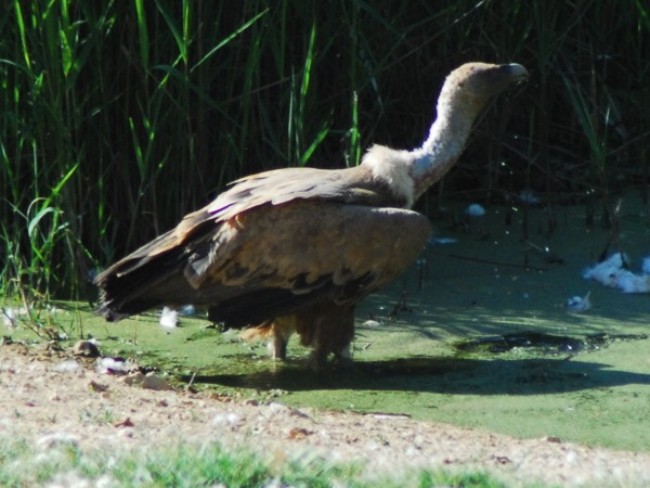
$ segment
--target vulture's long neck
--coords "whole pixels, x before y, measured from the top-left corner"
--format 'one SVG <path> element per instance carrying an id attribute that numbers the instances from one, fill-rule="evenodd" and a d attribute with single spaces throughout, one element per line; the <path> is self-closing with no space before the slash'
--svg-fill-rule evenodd
<path id="1" fill-rule="evenodd" d="M 370 166 L 374 177 L 388 184 L 395 195 L 405 200 L 408 208 L 434 183 L 441 179 L 456 162 L 463 150 L 472 128 L 473 123 L 481 108 L 477 105 L 458 103 L 452 90 L 441 93 L 437 108 L 437 117 L 430 129 L 428 137 L 420 147 L 410 151 L 393 149 L 378 145 L 372 146 L 364 156 L 363 165 Z"/>
<path id="2" fill-rule="evenodd" d="M 411 176 L 414 182 L 414 200 L 418 199 L 430 186 L 441 179 L 453 166 L 463 151 L 474 121 L 479 111 L 476 107 L 454 105 L 451 98 L 441 97 L 437 110 L 438 115 L 431 127 L 427 138 L 421 147 L 408 152 L 412 158 L 410 170 Z"/>
<path id="3" fill-rule="evenodd" d="M 437 117 L 430 129 L 428 137 L 420 147 L 410 151 L 392 149 L 382 146 L 372 146 L 365 155 L 361 165 L 364 173 L 371 174 L 372 180 L 389 189 L 393 197 L 404 202 L 406 207 L 410 207 L 431 185 L 439 180 L 456 162 L 463 150 L 476 118 L 488 102 L 513 84 L 527 78 L 528 74 L 523 66 L 516 64 L 507 64 L 497 65 L 475 62 L 462 65 L 451 73 L 446 79 L 438 99 Z"/>

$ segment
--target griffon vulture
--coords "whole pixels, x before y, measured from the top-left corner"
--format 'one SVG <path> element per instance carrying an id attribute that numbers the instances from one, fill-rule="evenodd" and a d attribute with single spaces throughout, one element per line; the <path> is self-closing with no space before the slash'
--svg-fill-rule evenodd
<path id="1" fill-rule="evenodd" d="M 93 281 L 100 289 L 99 313 L 112 322 L 160 305 L 189 304 L 207 306 L 210 319 L 234 327 L 248 327 L 248 336 L 271 336 L 274 357 L 285 358 L 288 336 L 297 331 L 303 344 L 312 347 L 312 365 L 321 365 L 330 353 L 342 359 L 349 358 L 349 347 L 354 335 L 354 307 L 366 296 L 386 285 L 414 261 L 428 239 L 430 226 L 426 217 L 409 209 L 418 198 L 453 166 L 464 148 L 475 118 L 491 99 L 528 75 L 524 67 L 516 64 L 465 63 L 447 77 L 437 103 L 437 118 L 422 146 L 410 151 L 375 145 L 368 150 L 359 166 L 344 169 L 284 168 L 248 176 L 231 183 L 228 189 L 205 207 L 184 217 L 177 226 L 106 269 Z"/>

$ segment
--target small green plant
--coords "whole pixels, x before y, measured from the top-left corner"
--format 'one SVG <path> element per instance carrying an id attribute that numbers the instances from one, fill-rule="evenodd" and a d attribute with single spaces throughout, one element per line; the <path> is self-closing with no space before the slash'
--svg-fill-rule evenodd
<path id="1" fill-rule="evenodd" d="M 43 300 L 48 303 L 50 290 L 64 285 L 57 281 L 57 272 L 64 268 L 63 263 L 56 257 L 57 247 L 68 238 L 69 227 L 64 217 L 64 213 L 59 204 L 61 193 L 64 187 L 77 170 L 78 165 L 74 165 L 51 190 L 48 196 L 34 199 L 29 205 L 24 213 L 11 203 L 15 214 L 22 218 L 22 226 L 19 220 L 12 230 L 3 224 L 0 230 L 6 243 L 7 263 L 5 278 L 6 293 L 22 296 L 29 296 L 30 302 Z M 20 249 L 23 244 L 27 249 Z M 70 241 L 62 243 L 70 245 Z"/>

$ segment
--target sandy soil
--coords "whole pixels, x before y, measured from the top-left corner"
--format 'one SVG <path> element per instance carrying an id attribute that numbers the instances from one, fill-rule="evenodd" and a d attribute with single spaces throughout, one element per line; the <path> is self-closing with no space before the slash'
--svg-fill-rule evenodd
<path id="1" fill-rule="evenodd" d="M 70 352 L 54 353 L 13 344 L 0 346 L 0 438 L 27 438 L 39 449 L 48 449 L 60 442 L 71 442 L 83 449 L 137 449 L 170 445 L 179 441 L 197 444 L 219 442 L 226 446 L 244 446 L 259 452 L 270 463 L 282 463 L 297 456 L 320 456 L 333 461 L 365 463 L 367 473 L 393 475 L 406 468 L 478 469 L 490 472 L 514 485 L 539 481 L 566 486 L 650 486 L 650 454 L 619 451 L 575 445 L 553 438 L 523 440 L 481 431 L 464 429 L 451 425 L 415 421 L 403 416 L 295 409 L 276 403 L 264 404 L 205 393 L 146 388 L 121 376 L 96 372 L 95 360 L 74 358 Z M 164 388 L 166 384 L 162 382 L 154 386 Z"/>

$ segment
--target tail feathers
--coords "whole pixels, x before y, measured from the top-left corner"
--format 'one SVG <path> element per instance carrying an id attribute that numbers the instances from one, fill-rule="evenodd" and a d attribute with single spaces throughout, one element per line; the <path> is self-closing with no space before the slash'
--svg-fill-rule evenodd
<path id="1" fill-rule="evenodd" d="M 117 263 L 96 277 L 94 282 L 100 289 L 98 313 L 109 321 L 118 321 L 131 315 L 139 313 L 163 304 L 177 304 L 190 303 L 191 290 L 182 273 L 183 266 L 179 258 L 180 252 L 174 250 L 164 254 L 131 259 L 127 258 Z"/>
<path id="2" fill-rule="evenodd" d="M 196 293 L 183 274 L 188 262 L 188 255 L 209 251 L 210 244 L 209 239 L 218 224 L 208 211 L 202 209 L 186 216 L 177 227 L 159 236 L 111 266 L 95 278 L 94 282 L 100 289 L 100 303 L 98 312 L 110 321 L 115 321 L 163 304 L 168 305 L 195 303 Z"/>
<path id="3" fill-rule="evenodd" d="M 160 305 L 161 303 L 157 301 L 134 301 L 118 304 L 111 300 L 102 299 L 97 309 L 97 313 L 104 317 L 104 319 L 110 322 L 116 322 Z"/>

